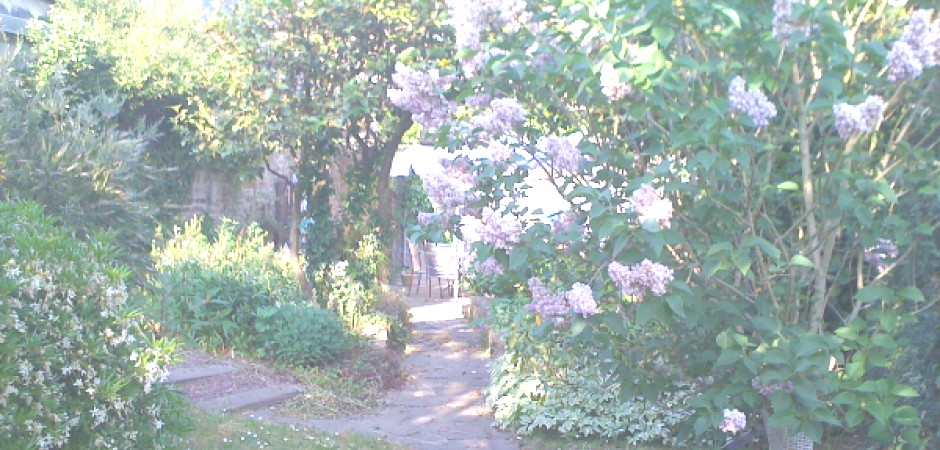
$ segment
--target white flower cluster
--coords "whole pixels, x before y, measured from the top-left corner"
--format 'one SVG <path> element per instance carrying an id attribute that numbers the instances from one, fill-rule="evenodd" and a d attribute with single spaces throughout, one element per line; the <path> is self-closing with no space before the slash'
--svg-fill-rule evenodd
<path id="1" fill-rule="evenodd" d="M 502 216 L 497 212 L 489 209 L 483 210 L 483 222 L 480 228 L 479 233 L 481 241 L 498 249 L 509 250 L 519 243 L 523 228 L 522 224 L 518 220 L 511 216 Z"/>
<path id="2" fill-rule="evenodd" d="M 390 100 L 394 105 L 411 113 L 414 121 L 433 132 L 449 122 L 457 105 L 444 97 L 443 93 L 456 78 L 452 76 L 441 76 L 437 70 L 432 70 L 426 73 L 415 70 L 400 63 L 396 63 L 395 72 L 392 76 L 392 80 L 399 89 L 389 89 L 387 94 Z"/>
<path id="3" fill-rule="evenodd" d="M 473 1 L 459 0 L 446 0 L 450 17 L 447 22 L 454 28 L 457 47 L 477 50 L 481 48 L 482 37 L 487 30 L 492 28 L 501 29 L 505 27 L 510 31 L 518 30 L 524 18 L 525 0 L 477 0 Z"/>
<path id="4" fill-rule="evenodd" d="M 913 79 L 921 75 L 925 68 L 937 66 L 940 61 L 940 19 L 935 21 L 931 20 L 932 11 L 921 9 L 913 12 L 908 23 L 905 27 L 901 38 L 894 43 L 888 55 L 888 79 L 893 82 Z"/>
<path id="5" fill-rule="evenodd" d="M 600 81 L 602 89 L 602 93 L 612 101 L 618 101 L 628 96 L 632 91 L 631 85 L 620 80 L 620 74 L 609 62 L 602 66 L 600 73 Z"/>
<path id="6" fill-rule="evenodd" d="M 508 98 L 498 98 L 490 101 L 489 110 L 484 114 L 474 119 L 474 124 L 479 127 L 492 136 L 499 136 L 510 134 L 516 126 L 520 125 L 525 121 L 527 113 L 525 109 L 514 99 Z"/>
<path id="7" fill-rule="evenodd" d="M 793 18 L 793 3 L 804 4 L 806 0 L 775 0 L 773 6 L 774 16 L 772 24 L 772 34 L 775 38 L 786 41 L 794 32 L 808 33 L 810 28 L 809 25 L 796 23 Z"/>
<path id="8" fill-rule="evenodd" d="M 648 183 L 643 183 L 640 188 L 633 192 L 627 202 L 628 209 L 636 213 L 640 223 L 651 221 L 656 222 L 661 228 L 670 228 L 673 214 L 673 206 L 670 200 L 664 198 L 662 194 Z"/>
<path id="9" fill-rule="evenodd" d="M 844 139 L 852 135 L 868 133 L 876 129 L 882 120 L 885 107 L 883 99 L 879 96 L 869 96 L 863 103 L 856 105 L 850 105 L 846 103 L 841 103 L 834 105 L 833 110 L 835 118 L 835 126 L 840 137 Z"/>
<path id="10" fill-rule="evenodd" d="M 749 116 L 757 127 L 762 127 L 768 125 L 771 119 L 777 115 L 777 111 L 775 105 L 758 89 L 752 88 L 747 90 L 745 81 L 742 77 L 736 76 L 732 81 L 729 87 L 729 101 L 731 109 L 741 112 Z"/>
<path id="11" fill-rule="evenodd" d="M 545 153 L 552 167 L 556 173 L 561 172 L 570 172 L 575 173 L 579 170 L 582 159 L 582 155 L 570 137 L 550 136 L 546 136 L 539 139 L 536 145 L 539 148 Z"/>
<path id="12" fill-rule="evenodd" d="M 610 263 L 608 269 L 609 276 L 625 295 L 633 297 L 639 301 L 645 299 L 648 290 L 658 297 L 665 294 L 669 284 L 674 278 L 674 271 L 667 266 L 644 259 L 641 263 L 631 266 L 627 266 L 615 261 Z"/>
<path id="13" fill-rule="evenodd" d="M 474 267 L 476 271 L 480 274 L 484 276 L 496 276 L 504 274 L 504 267 L 496 258 L 491 256 L 484 261 L 475 263 Z"/>

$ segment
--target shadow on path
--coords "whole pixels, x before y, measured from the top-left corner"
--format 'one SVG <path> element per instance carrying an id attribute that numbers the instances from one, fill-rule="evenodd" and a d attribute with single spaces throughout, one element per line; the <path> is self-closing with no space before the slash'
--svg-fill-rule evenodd
<path id="1" fill-rule="evenodd" d="M 390 394 L 386 405 L 368 413 L 333 420 L 274 417 L 268 418 L 280 422 L 303 424 L 331 432 L 353 431 L 379 437 L 417 449 L 517 449 L 518 445 L 513 437 L 492 427 L 493 418 L 485 403 L 485 390 L 489 381 L 487 353 L 480 348 L 480 331 L 470 327 L 462 315 L 462 307 L 469 303 L 469 299 L 429 298 L 416 295 L 407 297 L 415 327 L 413 342 L 407 347 L 405 366 L 412 379 L 399 391 Z"/>

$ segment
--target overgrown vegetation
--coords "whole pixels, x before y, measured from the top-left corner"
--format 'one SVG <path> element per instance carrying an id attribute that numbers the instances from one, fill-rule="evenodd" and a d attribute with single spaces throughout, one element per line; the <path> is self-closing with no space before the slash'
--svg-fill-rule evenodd
<path id="1" fill-rule="evenodd" d="M 293 263 L 288 253 L 276 251 L 273 245 L 265 240 L 264 232 L 254 224 L 241 230 L 234 222 L 224 221 L 208 236 L 203 232 L 202 219 L 196 218 L 174 233 L 166 242 L 155 246 L 153 251 L 154 271 L 152 282 L 154 290 L 154 309 L 158 310 L 168 329 L 192 339 L 209 349 L 232 348 L 260 357 L 271 355 L 286 363 L 304 365 L 321 363 L 335 356 L 345 347 L 348 337 L 336 315 L 315 305 L 302 290 L 293 273 Z"/>
<path id="2" fill-rule="evenodd" d="M 124 284 L 131 271 L 117 263 L 119 250 L 111 241 L 114 236 L 98 232 L 79 239 L 74 229 L 55 225 L 60 219 L 44 213 L 42 207 L 34 203 L 0 203 L 0 299 L 0 431 L 0 438 L 5 448 L 160 448 L 182 430 L 184 401 L 160 382 L 176 346 L 173 340 L 156 337 L 135 307 L 134 293 Z"/>

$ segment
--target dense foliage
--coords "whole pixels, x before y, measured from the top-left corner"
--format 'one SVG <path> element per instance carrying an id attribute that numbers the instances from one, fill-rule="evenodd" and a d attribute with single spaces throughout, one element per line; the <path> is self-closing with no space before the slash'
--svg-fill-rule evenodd
<path id="1" fill-rule="evenodd" d="M 74 229 L 54 225 L 59 219 L 44 214 L 42 208 L 34 203 L 0 203 L 0 316 L 0 437 L 5 448 L 160 448 L 179 429 L 183 405 L 181 399 L 166 387 L 157 383 L 166 373 L 166 367 L 176 345 L 171 341 L 155 337 L 148 331 L 145 320 L 132 308 L 131 295 L 124 283 L 130 271 L 115 264 L 117 249 L 104 234 L 98 233 L 79 240 Z"/>
<path id="2" fill-rule="evenodd" d="M 154 136 L 154 130 L 143 126 L 128 132 L 119 128 L 115 116 L 122 104 L 119 99 L 102 94 L 77 103 L 69 102 L 70 88 L 50 84 L 35 91 L 25 79 L 22 62 L 0 63 L 0 200 L 31 200 L 39 203 L 74 229 L 87 234 L 100 229 L 109 229 L 118 233 L 118 242 L 138 251 L 149 243 L 149 230 L 155 225 L 152 216 L 155 210 L 143 197 L 148 184 L 156 181 L 162 172 L 146 165 L 144 155 L 146 142 Z"/>
<path id="3" fill-rule="evenodd" d="M 316 363 L 318 359 L 335 357 L 346 343 L 345 332 L 336 316 L 313 305 L 302 290 L 293 274 L 293 266 L 289 255 L 275 250 L 273 245 L 265 241 L 265 235 L 255 224 L 241 230 L 234 222 L 224 221 L 208 236 L 203 232 L 202 219 L 194 219 L 165 242 L 155 247 L 153 252 L 154 268 L 153 281 L 155 306 L 167 327 L 210 348 L 232 348 L 258 356 L 272 355 L 292 364 Z"/>
<path id="4" fill-rule="evenodd" d="M 889 373 L 890 357 L 906 345 L 900 331 L 938 299 L 925 295 L 926 279 L 914 277 L 916 264 L 936 259 L 937 215 L 901 206 L 919 204 L 936 212 L 938 199 L 937 87 L 936 70 L 940 25 L 932 12 L 894 2 L 724 2 L 617 1 L 557 2 L 449 2 L 460 53 L 437 62 L 440 71 L 399 68 L 395 104 L 412 113 L 414 120 L 442 128 L 438 143 L 449 148 L 474 147 L 489 153 L 447 182 L 435 182 L 429 192 L 435 202 L 479 219 L 478 271 L 502 278 L 505 296 L 522 289 L 532 300 L 526 308 L 546 326 L 600 346 L 593 363 L 619 378 L 623 397 L 655 395 L 679 379 L 703 386 L 693 400 L 697 414 L 682 425 L 688 431 L 735 436 L 746 430 L 782 428 L 820 442 L 825 432 L 860 432 L 880 441 L 922 447 L 919 412 L 900 401 L 919 394 Z M 525 176 L 540 172 L 572 206 L 553 223 L 533 220 L 540 212 L 522 208 Z M 637 326 L 651 329 L 639 346 L 632 337 Z M 572 263 L 545 270 L 546 263 L 561 258 Z M 670 361 L 668 372 L 655 364 L 659 357 Z"/>

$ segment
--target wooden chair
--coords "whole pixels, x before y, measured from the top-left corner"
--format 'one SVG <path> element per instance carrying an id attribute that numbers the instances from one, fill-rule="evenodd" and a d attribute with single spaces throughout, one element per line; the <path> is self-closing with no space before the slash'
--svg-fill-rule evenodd
<path id="1" fill-rule="evenodd" d="M 428 292 L 429 299 L 431 295 L 430 284 L 430 278 L 434 277 L 438 279 L 439 288 L 441 297 L 443 297 L 445 288 L 444 280 L 447 280 L 447 289 L 452 289 L 459 280 L 459 258 L 455 251 L 454 245 L 435 245 L 428 248 L 427 254 L 427 273 L 429 281 Z"/>
<path id="2" fill-rule="evenodd" d="M 420 245 L 415 243 L 409 239 L 407 245 L 411 263 L 411 268 L 412 280 L 417 277 L 417 281 L 415 284 L 415 292 L 418 293 L 420 289 L 422 279 L 426 277 L 429 291 L 430 293 L 430 278 L 427 274 L 426 252 L 423 245 Z M 408 287 L 408 292 L 411 293 L 411 283 Z"/>

